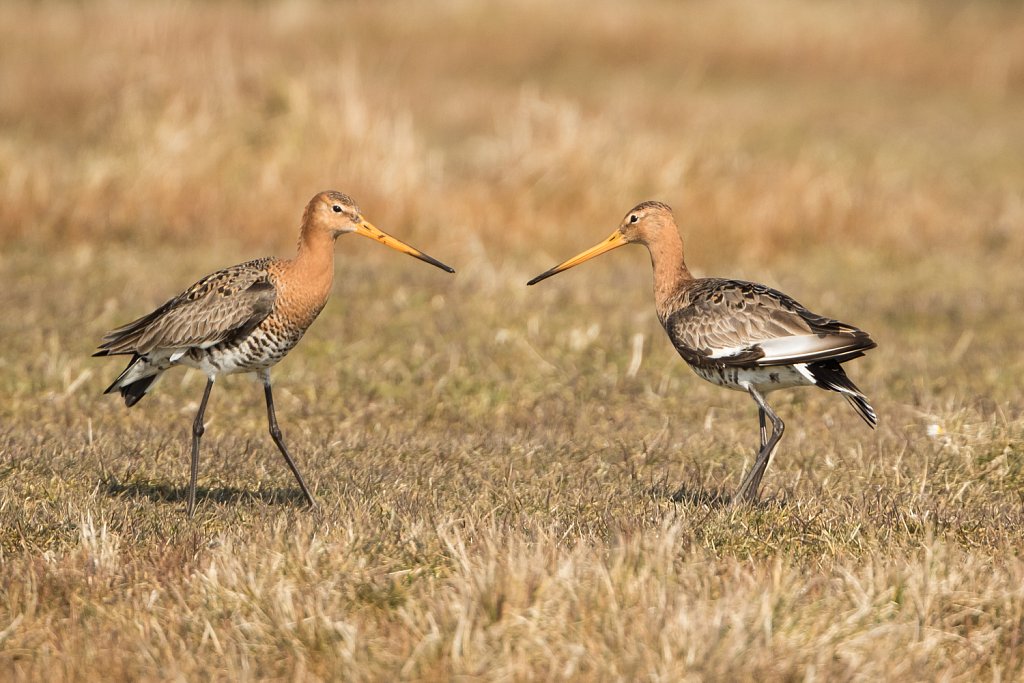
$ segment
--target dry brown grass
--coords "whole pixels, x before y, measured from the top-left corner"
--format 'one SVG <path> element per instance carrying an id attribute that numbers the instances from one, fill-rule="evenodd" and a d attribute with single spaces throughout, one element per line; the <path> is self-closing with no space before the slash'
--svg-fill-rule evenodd
<path id="1" fill-rule="evenodd" d="M 2 3 L 0 16 L 0 392 L 0 676 L 11 679 L 678 680 L 1013 680 L 1024 676 L 1024 423 L 1021 280 L 1024 234 L 1024 12 L 1012 3 L 754 2 L 545 3 L 523 0 L 499 3 Z M 261 393 L 246 377 L 223 380 L 211 400 L 196 520 L 183 516 L 188 430 L 202 387 L 195 373 L 175 373 L 133 411 L 98 393 L 119 367 L 88 357 L 100 333 L 157 304 L 205 272 L 251 256 L 290 250 L 303 201 L 325 187 L 355 195 L 372 221 L 457 267 L 455 279 L 354 237 L 340 241 L 336 295 L 302 344 L 275 372 L 281 425 L 324 509 L 308 514 L 265 432 Z M 695 270 L 762 280 L 873 332 L 881 347 L 850 369 L 883 418 L 871 434 L 839 398 L 798 391 L 775 400 L 789 427 L 756 509 L 719 506 L 752 458 L 757 426 L 749 400 L 699 382 L 673 354 L 652 313 L 646 256 L 628 249 L 528 290 L 525 279 L 606 235 L 632 203 L 653 197 L 676 205 Z"/>

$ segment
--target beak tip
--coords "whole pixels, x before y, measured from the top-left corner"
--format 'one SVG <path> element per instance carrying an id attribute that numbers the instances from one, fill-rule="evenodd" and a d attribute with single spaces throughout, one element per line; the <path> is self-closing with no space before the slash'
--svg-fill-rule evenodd
<path id="1" fill-rule="evenodd" d="M 413 256 L 440 269 L 453 274 L 456 272 L 454 268 L 426 254 L 414 250 Z"/>
<path id="2" fill-rule="evenodd" d="M 557 274 L 582 263 L 598 255 L 627 244 L 626 238 L 620 231 L 616 231 L 609 238 L 589 249 L 566 261 L 549 269 L 527 282 L 527 286 L 533 285 L 547 278 Z"/>
<path id="3" fill-rule="evenodd" d="M 555 274 L 556 269 L 552 268 L 536 276 L 530 280 L 526 284 L 527 286 L 531 286 L 536 284 L 545 279 Z"/>

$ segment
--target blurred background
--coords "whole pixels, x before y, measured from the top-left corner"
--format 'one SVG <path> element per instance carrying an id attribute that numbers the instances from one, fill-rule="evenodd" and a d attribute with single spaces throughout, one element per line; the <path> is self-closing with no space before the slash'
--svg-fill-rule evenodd
<path id="1" fill-rule="evenodd" d="M 626 249 L 534 289 L 521 286 L 527 278 L 607 236 L 630 206 L 654 198 L 675 206 L 694 272 L 756 279 L 786 290 L 813 308 L 871 329 L 883 344 L 873 382 L 916 410 L 953 409 L 978 397 L 998 402 L 1019 392 L 1005 374 L 1020 371 L 1021 279 L 1024 250 L 1024 7 L 1018 2 L 532 2 L 108 2 L 89 3 L 4 2 L 0 12 L 0 224 L 7 317 L 6 388 L 25 396 L 105 385 L 83 357 L 103 331 L 145 312 L 208 271 L 255 256 L 292 253 L 302 207 L 315 192 L 333 187 L 353 195 L 372 222 L 456 266 L 460 274 L 449 281 L 364 239 L 346 238 L 339 245 L 337 324 L 320 337 L 325 356 L 373 342 L 350 367 L 408 355 L 409 373 L 436 355 L 438 366 L 499 387 L 530 363 L 544 379 L 548 361 L 573 370 L 604 359 L 579 354 L 593 345 L 622 368 L 636 364 L 635 333 L 661 369 L 678 363 L 653 318 L 646 255 Z M 419 331 L 410 356 L 408 332 L 373 338 L 379 323 L 402 316 Z M 528 345 L 502 359 L 493 350 L 509 338 Z M 672 393 L 664 379 L 640 373 L 657 395 Z M 465 352 L 455 361 L 444 348 L 454 344 Z"/>
<path id="2" fill-rule="evenodd" d="M 571 372 L 597 361 L 579 352 L 609 353 L 617 383 L 627 368 L 652 358 L 660 374 L 638 374 L 658 396 L 677 390 L 677 359 L 659 331 L 651 303 L 649 266 L 640 249 L 623 250 L 528 291 L 524 280 L 605 237 L 634 203 L 655 198 L 675 206 L 693 272 L 764 281 L 818 310 L 870 329 L 883 344 L 874 380 L 906 405 L 931 415 L 972 401 L 1017 398 L 1016 383 L 1003 380 L 1024 367 L 1015 339 L 1024 333 L 1020 262 L 1024 254 L 1024 6 L 1018 2 L 568 2 L 143 2 L 4 2 L 0 10 L 0 239 L 6 318 L 0 329 L 10 342 L 0 383 L 18 396 L 94 392 L 107 382 L 84 357 L 102 332 L 146 312 L 205 273 L 255 256 L 292 254 L 303 204 L 318 190 L 339 189 L 354 196 L 370 221 L 455 266 L 459 275 L 448 280 L 367 240 L 348 237 L 339 243 L 336 294 L 325 315 L 336 319 L 308 352 L 355 354 L 348 367 L 374 366 L 389 356 L 407 357 L 409 374 L 436 355 L 434 371 L 465 372 L 470 391 L 495 392 L 529 365 L 545 383 L 554 364 Z M 391 338 L 378 327 L 402 316 L 418 335 L 411 355 L 408 328 Z M 502 356 L 494 348 L 511 339 L 520 351 Z M 295 371 L 317 374 L 304 360 L 293 360 Z"/>
<path id="3" fill-rule="evenodd" d="M 252 249 L 290 251 L 303 205 L 317 190 L 336 187 L 356 197 L 370 220 L 461 262 L 484 257 L 489 267 L 519 262 L 530 272 L 610 231 L 630 206 L 653 197 L 676 207 L 695 267 L 722 269 L 738 262 L 770 263 L 781 253 L 814 245 L 915 255 L 950 249 L 975 255 L 1021 249 L 1024 220 L 1024 15 L 1020 2 L 599 2 L 215 2 L 14 2 L 0 6 L 0 239 L 4 247 L 53 250 L 76 244 L 214 244 L 225 239 Z"/>
<path id="4" fill-rule="evenodd" d="M 964 361 L 985 350 L 1003 354 L 1004 368 L 1020 369 L 1020 352 L 1004 343 L 1020 331 L 1020 260 L 1024 254 L 1024 7 L 1018 2 L 659 2 L 273 2 L 109 2 L 3 2 L 0 13 L 0 227 L 7 310 L 21 310 L 3 329 L 46 367 L 53 346 L 84 354 L 102 331 L 149 310 L 208 271 L 255 256 L 291 253 L 303 205 L 319 189 L 340 189 L 355 197 L 370 221 L 457 267 L 455 285 L 362 239 L 341 240 L 336 291 L 373 300 L 401 284 L 453 296 L 471 316 L 481 293 L 534 314 L 574 302 L 592 307 L 573 318 L 585 331 L 617 317 L 628 321 L 615 346 L 627 346 L 634 330 L 657 335 L 645 255 L 621 252 L 532 290 L 520 286 L 527 278 L 601 239 L 640 200 L 658 199 L 675 206 L 693 272 L 761 280 L 784 289 L 815 309 L 874 329 L 903 360 L 917 352 L 912 380 L 926 391 L 943 373 L 921 374 L 929 364 Z M 490 327 L 525 328 L 513 309 L 492 303 Z M 348 327 L 398 311 L 367 310 Z M 986 385 L 992 364 L 967 375 Z M 38 391 L 17 381 L 7 374 L 8 389 Z"/>

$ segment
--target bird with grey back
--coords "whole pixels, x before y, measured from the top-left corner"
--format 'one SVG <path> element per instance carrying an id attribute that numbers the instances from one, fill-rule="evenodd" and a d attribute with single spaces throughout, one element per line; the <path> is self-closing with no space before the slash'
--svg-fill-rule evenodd
<path id="1" fill-rule="evenodd" d="M 851 325 L 813 313 L 784 293 L 757 283 L 721 278 L 693 278 L 684 260 L 683 244 L 671 207 L 658 201 L 643 202 L 627 213 L 613 234 L 597 245 L 531 279 L 528 286 L 625 244 L 638 243 L 647 247 L 652 262 L 657 316 L 677 351 L 698 376 L 718 386 L 748 393 L 759 408 L 760 443 L 753 466 L 741 483 L 733 501 L 757 501 L 761 480 L 784 430 L 784 423 L 767 403 L 764 395 L 776 390 L 801 386 L 814 386 L 841 394 L 868 425 L 874 429 L 878 417 L 865 396 L 847 376 L 842 365 L 877 346 L 867 333 Z M 766 418 L 772 423 L 771 434 L 767 431 Z"/>

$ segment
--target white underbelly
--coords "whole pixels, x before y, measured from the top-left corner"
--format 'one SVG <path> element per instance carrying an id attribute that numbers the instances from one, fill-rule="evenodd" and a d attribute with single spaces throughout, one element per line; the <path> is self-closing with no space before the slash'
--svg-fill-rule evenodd
<path id="1" fill-rule="evenodd" d="M 752 385 L 762 393 L 792 387 L 813 385 L 814 381 L 808 376 L 801 373 L 795 366 L 771 366 L 758 368 L 743 368 L 731 367 L 719 368 L 693 367 L 694 372 L 703 379 L 715 385 L 740 391 L 746 391 L 746 387 Z"/>
<path id="2" fill-rule="evenodd" d="M 173 364 L 180 364 L 198 369 L 208 376 L 224 375 L 237 373 L 258 372 L 273 366 L 278 362 L 295 346 L 301 335 L 290 338 L 281 338 L 267 334 L 262 335 L 252 335 L 234 344 L 218 345 L 207 349 L 191 348 Z"/>

